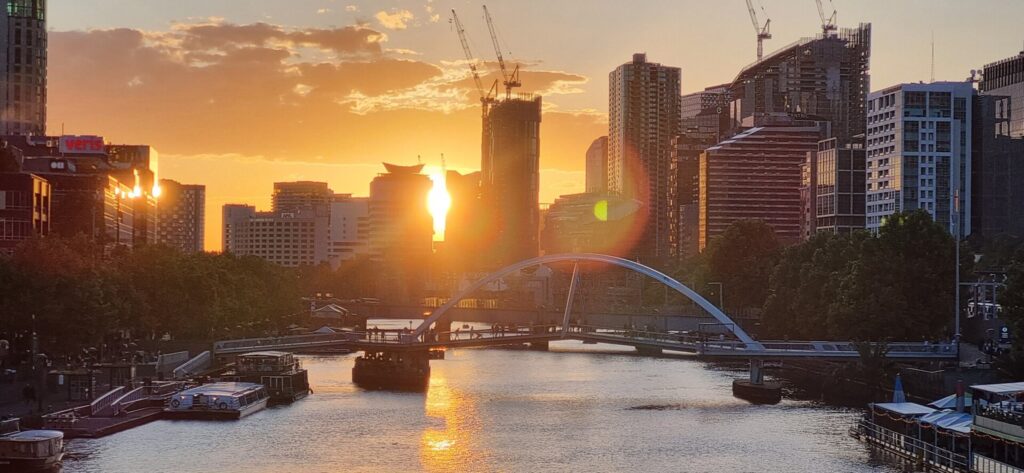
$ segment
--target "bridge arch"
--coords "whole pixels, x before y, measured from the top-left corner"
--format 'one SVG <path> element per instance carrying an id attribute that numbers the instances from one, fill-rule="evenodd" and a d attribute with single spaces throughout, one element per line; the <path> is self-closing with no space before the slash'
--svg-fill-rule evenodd
<path id="1" fill-rule="evenodd" d="M 652 278 L 683 295 L 698 305 L 734 334 L 738 339 L 754 349 L 760 349 L 762 345 L 750 336 L 719 308 L 685 285 L 665 274 L 645 265 L 624 258 L 592 253 L 567 253 L 541 256 L 512 264 L 490 274 L 474 283 L 453 297 L 448 302 L 434 310 L 412 334 L 416 338 L 420 337 L 450 309 L 456 305 L 463 299 L 487 284 L 513 273 L 532 266 L 561 262 L 595 262 L 611 264 L 637 272 Z"/>

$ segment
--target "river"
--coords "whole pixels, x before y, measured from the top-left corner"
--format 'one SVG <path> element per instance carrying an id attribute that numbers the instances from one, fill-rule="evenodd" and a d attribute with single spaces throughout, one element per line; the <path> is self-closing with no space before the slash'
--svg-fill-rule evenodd
<path id="1" fill-rule="evenodd" d="M 433 361 L 430 387 L 428 393 L 367 392 L 351 384 L 350 373 L 355 355 L 302 357 L 315 393 L 293 405 L 270 408 L 239 421 L 159 421 L 101 439 L 70 440 L 63 472 L 129 473 L 286 472 L 527 471 L 766 472 L 898 472 L 846 433 L 860 411 L 801 400 L 786 400 L 775 406 L 755 406 L 731 396 L 731 380 L 742 373 L 687 359 L 634 356 L 629 349 L 565 341 L 552 344 L 550 352 L 492 349 L 451 350 L 444 361 Z"/>

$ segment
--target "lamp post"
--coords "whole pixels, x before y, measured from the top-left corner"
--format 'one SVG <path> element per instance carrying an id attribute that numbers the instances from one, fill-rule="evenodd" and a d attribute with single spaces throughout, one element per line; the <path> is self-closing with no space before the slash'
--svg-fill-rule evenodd
<path id="1" fill-rule="evenodd" d="M 708 282 L 707 285 L 710 286 L 717 285 L 718 287 L 719 305 L 718 305 L 720 309 L 724 310 L 724 288 L 723 283 L 719 282 Z"/>
<path id="2" fill-rule="evenodd" d="M 961 239 L 960 210 L 960 198 L 959 189 L 954 193 L 954 209 L 953 216 L 955 247 L 955 296 L 954 319 L 954 340 L 959 354 L 959 341 L 961 336 L 960 325 L 960 243 Z"/>

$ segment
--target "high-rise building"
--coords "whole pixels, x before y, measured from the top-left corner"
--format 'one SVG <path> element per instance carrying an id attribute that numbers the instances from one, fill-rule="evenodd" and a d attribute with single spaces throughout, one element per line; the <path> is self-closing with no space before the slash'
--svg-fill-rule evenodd
<path id="1" fill-rule="evenodd" d="M 519 97 L 503 100 L 492 105 L 487 113 L 484 139 L 486 143 L 481 169 L 481 191 L 484 204 L 493 214 L 494 236 L 487 259 L 492 266 L 502 266 L 538 255 L 538 235 L 540 222 L 539 191 L 540 128 L 542 112 L 542 100 L 540 96 L 520 95 Z"/>
<path id="2" fill-rule="evenodd" d="M 349 194 L 335 194 L 330 206 L 330 238 L 329 257 L 333 266 L 343 261 L 352 260 L 368 252 L 369 226 L 369 199 L 365 197 L 353 197 Z"/>
<path id="3" fill-rule="evenodd" d="M 625 198 L 638 200 L 642 204 L 643 230 L 633 256 L 649 262 L 663 261 L 672 255 L 670 234 L 672 213 L 669 200 L 671 139 L 680 133 L 680 93 L 681 69 L 648 62 L 645 54 L 636 53 L 631 62 L 623 64 L 609 74 L 608 191 Z"/>
<path id="4" fill-rule="evenodd" d="M 842 28 L 835 34 L 804 39 L 766 56 L 761 60 L 742 69 L 730 86 L 733 127 L 739 127 L 746 118 L 763 113 L 785 113 L 800 117 L 831 122 L 833 135 L 839 139 L 840 144 L 848 142 L 855 136 L 864 133 L 865 121 L 864 103 L 870 90 L 869 69 L 871 42 L 871 24 L 863 24 L 856 28 Z"/>
<path id="5" fill-rule="evenodd" d="M 414 265 L 425 264 L 425 260 L 432 252 L 433 230 L 433 220 L 427 206 L 428 195 L 433 185 L 429 177 L 421 173 L 423 165 L 401 166 L 388 163 L 384 163 L 387 172 L 380 174 L 371 181 L 368 203 L 368 219 L 369 253 L 372 259 L 405 262 Z"/>
<path id="6" fill-rule="evenodd" d="M 255 207 L 247 205 L 229 204 L 223 206 L 223 233 L 224 251 L 241 256 L 255 256 L 270 262 L 287 267 L 308 266 L 328 262 L 329 219 L 327 206 L 304 208 L 289 212 L 257 212 Z"/>
<path id="7" fill-rule="evenodd" d="M 586 183 L 585 188 L 587 193 L 606 193 L 608 189 L 608 136 L 603 136 L 593 141 L 588 149 L 586 154 L 585 171 L 585 179 Z"/>
<path id="8" fill-rule="evenodd" d="M 161 179 L 159 183 L 160 192 L 157 205 L 157 228 L 157 242 L 177 249 L 185 253 L 196 253 L 204 251 L 205 223 L 205 185 L 185 185 L 173 180 Z"/>
<path id="9" fill-rule="evenodd" d="M 545 213 L 543 229 L 541 235 L 541 244 L 545 254 L 590 252 L 627 257 L 632 245 L 630 241 L 636 237 L 632 231 L 638 205 L 636 201 L 619 197 L 593 193 L 560 195 Z"/>
<path id="10" fill-rule="evenodd" d="M 803 228 L 803 238 L 809 238 L 819 232 L 838 234 L 848 234 L 865 228 L 865 171 L 866 161 L 863 143 L 864 137 L 856 137 L 849 143 L 840 147 L 836 138 L 830 138 L 819 142 L 817 151 L 808 153 L 806 162 L 803 169 L 803 185 L 801 189 L 801 200 L 804 213 Z"/>
<path id="11" fill-rule="evenodd" d="M 671 221 L 670 238 L 675 239 L 672 245 L 678 258 L 686 258 L 696 255 L 699 251 L 699 180 L 700 156 L 703 151 L 717 143 L 720 135 L 718 128 L 709 129 L 703 128 L 687 128 L 683 133 L 673 138 L 670 160 L 670 208 L 674 212 Z"/>
<path id="12" fill-rule="evenodd" d="M 50 182 L 52 193 L 52 233 L 63 236 L 88 235 L 104 245 L 137 246 L 155 242 L 157 221 L 155 172 L 158 153 L 150 147 L 143 145 L 109 145 L 99 136 L 72 136 L 10 135 L 3 138 L 9 152 L 22 171 L 38 175 Z"/>
<path id="13" fill-rule="evenodd" d="M 26 173 L 0 173 L 0 254 L 11 252 L 22 241 L 39 236 L 47 236 L 50 232 L 50 198 L 51 190 L 50 183 L 42 177 Z"/>
<path id="14" fill-rule="evenodd" d="M 709 87 L 701 91 L 681 96 L 680 116 L 683 122 L 683 129 L 694 125 L 687 123 L 687 119 L 691 119 L 703 113 L 710 111 L 714 111 L 717 113 L 722 113 L 728 110 L 729 98 L 729 88 L 730 84 L 723 84 Z"/>
<path id="15" fill-rule="evenodd" d="M 1021 51 L 1017 56 L 1001 60 L 984 66 L 982 79 L 979 84 L 980 90 L 984 95 L 1004 96 L 1009 99 L 997 104 L 997 114 L 1009 118 L 1008 122 L 999 124 L 1005 129 L 997 130 L 1000 134 L 1015 138 L 1024 138 L 1024 51 Z"/>
<path id="16" fill-rule="evenodd" d="M 971 229 L 973 234 L 988 238 L 1003 234 L 1018 236 L 1024 236 L 1024 181 L 1024 137 L 1010 138 L 1011 124 L 1016 118 L 1010 105 L 1015 100 L 1010 96 L 980 95 L 975 97 L 973 114 L 971 180 Z"/>
<path id="17" fill-rule="evenodd" d="M 866 142 L 867 157 L 866 228 L 876 232 L 890 214 L 903 211 L 924 210 L 955 235 L 957 222 L 955 198 L 959 196 L 960 235 L 966 238 L 971 232 L 972 114 L 975 92 L 971 82 L 936 82 L 927 84 L 902 84 L 871 93 L 866 104 L 868 112 Z"/>
<path id="18" fill-rule="evenodd" d="M 293 182 L 274 182 L 274 191 L 272 195 L 272 212 L 288 212 L 310 207 L 330 205 L 334 198 L 334 194 L 326 182 L 300 181 Z"/>
<path id="19" fill-rule="evenodd" d="M 2 11 L 3 19 L 0 23 L 0 36 L 3 40 L 3 46 L 0 50 L 0 118 L 0 134 L 6 135 L 23 134 L 44 135 L 46 130 L 47 58 L 46 0 L 4 0 L 5 7 Z"/>
<path id="20" fill-rule="evenodd" d="M 802 167 L 806 160 L 807 153 L 817 151 L 818 143 L 828 128 L 823 123 L 792 120 L 784 117 L 766 117 L 764 122 L 709 148 L 701 154 L 699 173 L 699 246 L 702 252 L 711 239 L 721 234 L 733 223 L 743 220 L 762 220 L 772 228 L 781 241 L 789 243 L 800 241 L 803 210 L 801 206 Z"/>
<path id="21" fill-rule="evenodd" d="M 451 202 L 446 218 L 444 241 L 442 252 L 445 267 L 456 273 L 467 271 L 481 271 L 487 268 L 488 264 L 481 256 L 486 254 L 494 236 L 493 216 L 484 206 L 481 195 L 481 172 L 474 172 L 464 175 L 456 171 L 447 171 L 445 183 Z"/>

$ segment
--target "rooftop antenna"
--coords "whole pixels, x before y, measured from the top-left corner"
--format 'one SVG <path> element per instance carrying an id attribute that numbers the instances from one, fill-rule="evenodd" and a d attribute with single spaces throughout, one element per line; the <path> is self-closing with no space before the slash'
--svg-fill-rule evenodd
<path id="1" fill-rule="evenodd" d="M 417 164 L 422 164 L 422 160 L 421 155 L 417 155 Z"/>
<path id="2" fill-rule="evenodd" d="M 932 30 L 931 37 L 931 82 L 934 83 L 935 81 L 935 56 L 934 51 L 935 47 L 934 38 L 934 30 Z"/>

